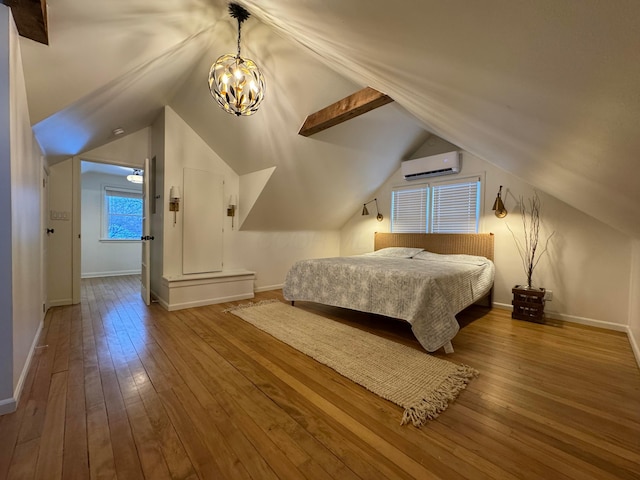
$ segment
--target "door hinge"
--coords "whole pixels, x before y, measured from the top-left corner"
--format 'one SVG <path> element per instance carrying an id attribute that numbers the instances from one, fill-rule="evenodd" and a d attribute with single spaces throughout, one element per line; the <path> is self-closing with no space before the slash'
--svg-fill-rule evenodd
<path id="1" fill-rule="evenodd" d="M 46 306 L 44 302 L 42 305 L 43 314 L 44 312 L 45 314 L 45 310 Z"/>

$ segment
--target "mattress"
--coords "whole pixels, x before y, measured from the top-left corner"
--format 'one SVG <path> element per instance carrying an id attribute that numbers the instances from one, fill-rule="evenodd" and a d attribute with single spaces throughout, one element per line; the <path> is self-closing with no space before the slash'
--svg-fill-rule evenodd
<path id="1" fill-rule="evenodd" d="M 290 301 L 308 301 L 392 317 L 409 322 L 416 338 L 427 351 L 435 351 L 451 340 L 459 330 L 456 314 L 488 293 L 493 285 L 495 269 L 493 262 L 483 257 L 467 255 L 442 255 L 415 249 L 393 248 L 362 255 L 304 260 L 296 262 L 288 272 L 283 289 L 283 296 Z"/>

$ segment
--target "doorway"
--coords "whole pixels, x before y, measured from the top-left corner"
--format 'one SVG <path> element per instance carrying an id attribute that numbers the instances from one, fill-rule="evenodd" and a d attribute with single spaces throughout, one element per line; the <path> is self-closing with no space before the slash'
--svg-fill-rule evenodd
<path id="1" fill-rule="evenodd" d="M 139 167 L 110 164 L 81 159 L 80 164 L 80 273 L 81 279 L 90 278 L 131 275 L 139 275 L 141 271 L 142 203 L 142 182 L 144 171 Z"/>

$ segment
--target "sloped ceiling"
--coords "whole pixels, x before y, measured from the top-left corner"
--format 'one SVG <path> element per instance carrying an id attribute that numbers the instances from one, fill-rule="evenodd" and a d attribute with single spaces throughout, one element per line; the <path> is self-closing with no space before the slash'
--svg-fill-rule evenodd
<path id="1" fill-rule="evenodd" d="M 109 132 L 120 124 L 140 129 L 161 105 L 169 103 L 238 174 L 278 166 L 266 190 L 246 222 L 249 228 L 300 229 L 339 228 L 417 145 L 427 130 L 512 173 L 573 206 L 630 235 L 640 238 L 640 176 L 636 173 L 640 152 L 637 120 L 640 116 L 640 65 L 636 53 L 640 48 L 640 3 L 634 0 L 569 2 L 539 0 L 535 2 L 407 0 L 391 3 L 378 0 L 246 0 L 241 2 L 254 16 L 243 25 L 243 52 L 263 67 L 268 83 L 267 98 L 256 116 L 239 119 L 218 110 L 206 91 L 207 68 L 218 55 L 234 50 L 235 23 L 226 15 L 226 2 L 197 0 L 150 1 L 49 0 L 50 48 L 25 40 L 21 43 L 30 109 L 36 133 L 47 154 L 62 158 L 109 141 Z M 397 102 L 307 139 L 295 135 L 305 116 L 367 85 L 389 94 Z M 81 141 L 66 137 L 56 115 L 87 137 Z"/>

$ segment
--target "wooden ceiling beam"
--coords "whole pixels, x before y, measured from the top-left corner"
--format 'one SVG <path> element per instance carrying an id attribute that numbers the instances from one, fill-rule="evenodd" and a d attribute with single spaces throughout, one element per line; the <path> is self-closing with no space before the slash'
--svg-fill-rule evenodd
<path id="1" fill-rule="evenodd" d="M 389 103 L 394 102 L 392 98 L 370 87 L 367 87 L 332 104 L 308 116 L 298 133 L 303 136 L 309 136 L 358 116 Z"/>
<path id="2" fill-rule="evenodd" d="M 1 0 L 4 4 L 11 8 L 12 14 L 17 27 L 18 33 L 22 36 L 43 44 L 49 45 L 48 33 L 46 0 Z"/>

